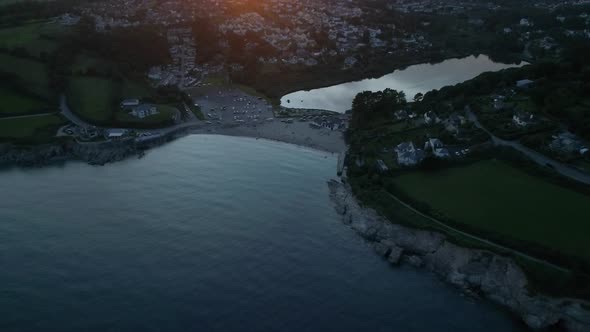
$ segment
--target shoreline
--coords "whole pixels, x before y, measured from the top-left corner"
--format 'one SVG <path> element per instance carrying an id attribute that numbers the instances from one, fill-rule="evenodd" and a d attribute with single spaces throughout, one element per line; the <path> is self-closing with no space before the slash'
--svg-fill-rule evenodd
<path id="1" fill-rule="evenodd" d="M 411 228 L 397 224 L 377 214 L 374 210 L 362 207 L 354 196 L 349 186 L 331 179 L 328 184 L 331 198 L 338 214 L 342 215 L 342 222 L 350 227 L 374 247 L 375 252 L 394 265 L 406 264 L 427 269 L 468 295 L 482 297 L 499 305 L 517 316 L 530 328 L 535 330 L 564 325 L 568 331 L 584 331 L 590 328 L 590 312 L 586 301 L 567 298 L 556 298 L 540 295 L 530 295 L 527 287 L 528 281 L 522 269 L 511 258 L 486 250 L 461 247 L 449 242 L 442 233 Z M 174 140 L 189 135 L 218 135 L 261 139 L 293 145 L 331 154 L 344 152 L 346 145 L 341 131 L 330 131 L 329 135 L 322 129 L 311 129 L 306 122 L 283 123 L 277 122 L 254 126 L 186 128 L 155 140 L 139 144 L 133 139 L 114 142 L 92 143 L 80 143 L 72 142 L 25 148 L 13 148 L 0 145 L 0 167 L 42 167 L 70 161 L 82 161 L 92 165 L 105 165 L 136 156 L 140 159 L 145 152 Z M 301 130 L 295 135 L 295 131 L 285 134 L 285 129 L 303 128 L 307 126 L 316 139 L 301 139 Z"/>
<path id="2" fill-rule="evenodd" d="M 536 294 L 530 294 L 526 275 L 513 259 L 487 250 L 462 247 L 449 242 L 445 235 L 435 231 L 416 229 L 400 225 L 383 217 L 372 209 L 364 207 L 358 202 L 349 186 L 341 181 L 329 180 L 328 186 L 335 210 L 342 218 L 342 222 L 371 244 L 376 253 L 394 265 L 407 264 L 433 272 L 447 283 L 458 288 L 466 294 L 481 297 L 501 306 L 516 315 L 532 330 L 548 329 L 554 327 L 566 328 L 567 331 L 587 331 L 590 327 L 590 312 L 587 301 L 570 298 L 557 298 Z"/>
<path id="3" fill-rule="evenodd" d="M 343 152 L 345 148 L 343 133 L 339 131 L 330 131 L 326 129 L 310 129 L 307 122 L 296 122 L 289 124 L 276 122 L 262 124 L 255 127 L 248 126 L 226 127 L 201 127 L 195 128 L 187 127 L 150 141 L 138 142 L 133 139 L 109 142 L 81 143 L 73 141 L 62 143 L 51 143 L 35 146 L 15 146 L 11 144 L 0 144 L 0 169 L 14 167 L 43 167 L 71 161 L 81 161 L 90 165 L 101 166 L 134 157 L 141 157 L 152 149 L 189 135 L 217 135 L 261 139 L 312 149 L 320 152 L 334 154 Z M 285 134 L 284 129 L 291 130 Z M 307 134 L 303 138 L 302 134 Z"/>

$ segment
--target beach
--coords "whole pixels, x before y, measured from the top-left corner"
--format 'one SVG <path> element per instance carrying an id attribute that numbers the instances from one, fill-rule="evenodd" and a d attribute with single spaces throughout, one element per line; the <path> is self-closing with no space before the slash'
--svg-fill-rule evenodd
<path id="1" fill-rule="evenodd" d="M 337 153 L 345 151 L 346 147 L 343 135 L 344 128 L 333 124 L 347 122 L 347 116 L 342 114 L 335 114 L 328 116 L 310 112 L 308 116 L 292 117 L 275 117 L 276 109 L 264 98 L 245 93 L 237 88 L 210 86 L 190 90 L 195 105 L 200 107 L 205 116 L 205 121 L 200 121 L 202 125 L 189 131 L 192 134 L 213 134 L 259 138 L 266 139 L 304 146 L 328 152 Z"/>

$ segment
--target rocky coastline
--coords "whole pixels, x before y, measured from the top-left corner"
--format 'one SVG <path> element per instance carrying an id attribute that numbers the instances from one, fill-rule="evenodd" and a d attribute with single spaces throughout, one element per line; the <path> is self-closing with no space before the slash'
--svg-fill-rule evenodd
<path id="1" fill-rule="evenodd" d="M 69 141 L 61 143 L 52 143 L 34 146 L 18 146 L 11 144 L 0 144 L 0 167 L 9 167 L 13 166 L 24 167 L 41 167 L 70 160 L 76 160 L 85 162 L 91 165 L 103 165 L 114 162 L 120 161 L 133 156 L 141 157 L 147 149 L 163 144 L 175 138 L 175 134 L 148 141 L 138 142 L 134 139 L 106 142 L 94 142 L 82 143 L 73 141 Z"/>
<path id="2" fill-rule="evenodd" d="M 530 294 L 527 285 L 527 279 L 523 271 L 512 259 L 484 250 L 461 247 L 449 242 L 443 234 L 433 231 L 414 229 L 392 223 L 373 210 L 361 206 L 354 197 L 348 184 L 332 179 L 328 183 L 331 198 L 338 214 L 342 215 L 342 221 L 370 243 L 377 253 L 393 264 L 408 264 L 432 271 L 442 279 L 469 294 L 480 296 L 506 308 L 522 319 L 527 326 L 534 330 L 557 328 L 575 332 L 590 331 L 590 314 L 588 302 L 576 299 L 556 298 Z"/>

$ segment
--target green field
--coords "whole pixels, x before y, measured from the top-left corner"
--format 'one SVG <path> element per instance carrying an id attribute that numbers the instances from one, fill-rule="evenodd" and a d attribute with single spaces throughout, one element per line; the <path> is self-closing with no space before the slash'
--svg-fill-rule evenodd
<path id="1" fill-rule="evenodd" d="M 0 54 L 0 71 L 14 74 L 18 76 L 23 87 L 37 95 L 44 98 L 48 98 L 51 96 L 46 67 L 43 63 L 28 59 L 20 58 L 5 54 Z"/>
<path id="2" fill-rule="evenodd" d="M 24 48 L 31 56 L 39 56 L 44 52 L 48 54 L 54 52 L 58 46 L 58 42 L 52 38 L 57 36 L 65 30 L 62 26 L 56 23 L 40 22 L 34 22 L 13 27 L 9 27 L 0 29 L 0 49 L 13 50 L 17 48 Z"/>
<path id="3" fill-rule="evenodd" d="M 590 251 L 587 245 L 590 228 L 590 197 L 543 181 L 500 161 L 489 160 L 479 162 L 468 166 L 446 169 L 435 172 L 416 172 L 408 173 L 392 178 L 395 186 L 416 201 L 426 204 L 445 218 L 478 229 L 500 235 L 511 239 L 532 243 L 557 250 L 563 254 L 584 258 L 590 262 Z"/>
<path id="4" fill-rule="evenodd" d="M 101 78 L 87 77 L 75 77 L 70 80 L 67 95 L 69 105 L 73 111 L 88 121 L 98 123 L 109 121 L 112 117 L 114 105 L 113 101 L 117 98 L 116 93 L 116 84 L 110 80 Z"/>
<path id="5" fill-rule="evenodd" d="M 0 120 L 0 138 L 9 139 L 20 139 L 32 137 L 36 139 L 42 140 L 42 139 L 54 137 L 59 127 L 67 123 L 64 119 L 57 115 L 41 115 L 43 116 L 38 116 L 23 118 Z"/>
<path id="6" fill-rule="evenodd" d="M 7 116 L 23 115 L 41 111 L 47 108 L 47 104 L 42 100 L 23 95 L 11 89 L 0 87 L 0 117 Z"/>

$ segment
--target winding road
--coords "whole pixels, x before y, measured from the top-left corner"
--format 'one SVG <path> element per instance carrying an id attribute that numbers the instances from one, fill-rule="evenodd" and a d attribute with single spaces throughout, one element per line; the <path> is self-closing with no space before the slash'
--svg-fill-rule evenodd
<path id="1" fill-rule="evenodd" d="M 508 146 L 513 148 L 523 153 L 533 161 L 542 166 L 549 166 L 555 170 L 558 173 L 575 181 L 590 185 L 590 174 L 581 171 L 573 167 L 557 161 L 523 145 L 517 141 L 504 140 L 494 135 L 481 124 L 475 114 L 469 109 L 466 114 L 469 120 L 475 124 L 479 128 L 483 130 L 491 137 L 492 141 L 495 145 Z"/>

